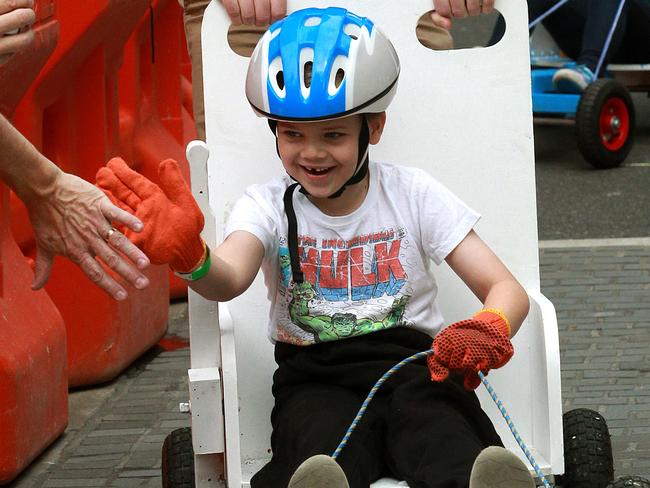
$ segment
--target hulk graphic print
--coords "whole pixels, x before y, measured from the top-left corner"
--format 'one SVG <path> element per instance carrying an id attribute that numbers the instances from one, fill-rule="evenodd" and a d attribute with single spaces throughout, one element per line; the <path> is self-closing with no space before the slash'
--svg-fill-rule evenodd
<path id="1" fill-rule="evenodd" d="M 370 161 L 369 168 L 370 181 L 366 197 L 358 209 L 348 214 L 335 216 L 324 213 L 301 192 L 293 192 L 293 203 L 297 221 L 297 256 L 304 278 L 304 284 L 293 283 L 288 242 L 289 231 L 284 196 L 292 180 L 287 176 L 277 177 L 266 183 L 250 186 L 232 209 L 224 233 L 225 237 L 238 230 L 255 235 L 265 248 L 261 267 L 270 305 L 266 332 L 271 341 L 302 345 L 348 338 L 391 327 L 408 327 L 435 336 L 445 323 L 437 298 L 439 289 L 433 271 L 477 224 L 480 216 L 430 175 L 418 168 Z M 262 307 L 263 303 L 250 303 L 252 307 Z"/>
<path id="2" fill-rule="evenodd" d="M 404 289 L 408 276 L 400 259 L 405 232 L 390 229 L 345 240 L 335 239 L 318 239 L 308 236 L 299 236 L 299 255 L 305 279 L 304 283 L 292 283 L 288 248 L 281 246 L 279 254 L 281 292 L 286 298 L 290 322 L 301 330 L 301 343 L 316 343 L 342 339 L 407 324 L 403 316 L 410 297 Z M 296 343 L 295 332 L 284 334 L 282 326 L 278 324 L 279 337 Z"/>

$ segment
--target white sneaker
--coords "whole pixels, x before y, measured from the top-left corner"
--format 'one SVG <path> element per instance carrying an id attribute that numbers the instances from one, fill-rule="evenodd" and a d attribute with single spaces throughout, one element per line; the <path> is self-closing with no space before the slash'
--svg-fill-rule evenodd
<path id="1" fill-rule="evenodd" d="M 504 448 L 495 446 L 491 446 L 481 451 L 474 462 L 470 477 L 469 488 L 535 488 L 535 483 L 526 465 L 512 452 Z"/>
<path id="2" fill-rule="evenodd" d="M 288 488 L 350 488 L 347 479 L 342 469 L 332 457 L 324 455 L 317 455 L 309 458 L 302 463 L 294 473 L 289 483 Z"/>
<path id="3" fill-rule="evenodd" d="M 552 80 L 555 89 L 560 92 L 571 93 L 580 93 L 584 91 L 588 85 L 595 81 L 595 75 L 586 65 L 576 65 L 576 66 L 559 69 L 554 74 Z"/>

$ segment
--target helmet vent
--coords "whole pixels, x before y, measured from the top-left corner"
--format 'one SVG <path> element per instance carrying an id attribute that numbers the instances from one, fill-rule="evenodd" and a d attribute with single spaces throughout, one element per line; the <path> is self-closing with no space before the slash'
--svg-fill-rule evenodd
<path id="1" fill-rule="evenodd" d="M 360 37 L 360 32 L 361 30 L 359 26 L 355 24 L 349 23 L 344 26 L 344 31 L 351 39 L 356 40 Z"/>
<path id="2" fill-rule="evenodd" d="M 345 72 L 343 69 L 339 68 L 336 73 L 334 82 L 337 89 L 338 88 L 339 88 L 342 83 L 345 76 Z"/>
<path id="3" fill-rule="evenodd" d="M 345 56 L 340 55 L 335 58 L 329 75 L 328 90 L 329 96 L 335 96 L 344 83 L 348 70 L 350 67 L 349 58 Z"/>
<path id="4" fill-rule="evenodd" d="M 304 65 L 303 73 L 304 79 L 304 84 L 306 88 L 310 88 L 311 84 L 312 77 L 313 63 L 312 61 L 307 61 Z"/>
<path id="5" fill-rule="evenodd" d="M 276 96 L 283 99 L 286 95 L 284 72 L 282 61 L 281 57 L 277 56 L 269 65 L 268 78 L 267 78 L 271 88 L 275 93 Z"/>
<path id="6" fill-rule="evenodd" d="M 321 21 L 320 17 L 313 16 L 306 19 L 304 23 L 304 26 L 308 27 L 312 27 L 320 25 Z"/>

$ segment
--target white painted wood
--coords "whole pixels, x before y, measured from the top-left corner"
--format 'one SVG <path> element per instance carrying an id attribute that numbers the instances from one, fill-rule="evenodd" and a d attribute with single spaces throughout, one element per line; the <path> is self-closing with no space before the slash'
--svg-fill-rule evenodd
<path id="1" fill-rule="evenodd" d="M 220 337 L 218 323 L 218 304 L 205 299 L 189 288 L 188 295 L 190 321 L 191 367 L 198 368 L 220 367 L 221 362 Z M 205 218 L 205 225 L 201 235 L 205 242 L 213 248 L 216 244 L 216 228 L 214 215 L 211 210 L 208 199 L 208 189 L 209 185 L 207 167 L 209 152 L 207 145 L 201 141 L 191 141 L 187 147 L 186 154 L 190 167 L 192 192 Z"/>
<path id="2" fill-rule="evenodd" d="M 196 488 L 222 488 L 223 486 L 221 482 L 218 473 L 222 464 L 219 458 L 219 454 L 205 454 L 201 455 L 195 455 L 195 463 L 194 467 L 195 473 L 195 484 Z"/>
<path id="3" fill-rule="evenodd" d="M 219 483 L 219 470 L 222 464 L 218 457 L 224 450 L 224 421 L 221 405 L 222 392 L 219 390 L 219 397 L 211 402 L 193 401 L 191 406 L 195 472 L 195 484 L 197 488 L 216 488 Z M 219 308 L 216 302 L 208 301 L 189 288 L 188 295 L 190 334 L 190 345 L 191 367 L 196 368 L 212 368 L 216 369 L 221 367 L 221 339 L 218 314 Z M 207 163 L 209 152 L 207 145 L 201 141 L 192 141 L 187 145 L 186 154 L 189 163 L 192 192 L 205 217 L 205 225 L 201 236 L 207 244 L 212 247 L 216 244 L 216 230 L 215 219 L 209 205 L 208 196 L 208 182 Z M 202 436 L 198 431 L 202 427 L 196 418 L 210 418 L 214 440 L 196 439 L 197 435 Z M 192 369 L 190 369 L 190 398 L 192 398 Z M 211 448 L 197 448 L 202 442 Z"/>
<path id="4" fill-rule="evenodd" d="M 359 14 L 369 16 L 390 36 L 401 58 L 402 72 L 398 93 L 388 112 L 388 122 L 381 145 L 371 148 L 372 159 L 423 167 L 483 215 L 477 230 L 525 286 L 533 300 L 531 314 L 515 340 L 516 356 L 505 368 L 491 373 L 488 377 L 515 420 L 518 429 L 546 472 L 562 473 L 560 396 L 557 330 L 553 308 L 540 294 L 536 217 L 534 161 L 526 5 L 518 0 L 497 0 L 497 7 L 506 17 L 508 28 L 501 42 L 489 48 L 452 51 L 429 51 L 416 40 L 415 29 L 418 18 L 431 7 L 431 0 L 393 1 L 332 0 L 329 4 L 346 7 Z M 249 184 L 265 181 L 282 170 L 266 120 L 255 117 L 244 96 L 244 80 L 248 59 L 231 52 L 225 39 L 229 20 L 218 1 L 211 2 L 203 20 L 203 56 L 207 141 L 211 151 L 208 163 L 210 207 L 215 210 L 216 239 L 220 241 L 229 210 Z M 224 397 L 228 487 L 248 486 L 249 477 L 269 458 L 270 412 L 272 405 L 270 386 L 274 365 L 271 345 L 266 338 L 268 303 L 260 276 L 248 292 L 219 309 Z M 444 265 L 436 269 L 442 308 L 448 321 L 464 318 L 481 306 L 454 274 Z M 479 391 L 483 403 L 507 446 L 519 453 L 515 442 L 488 396 Z M 312 0 L 289 0 L 289 10 L 314 5 Z M 373 486 L 401 486 L 395 483 Z M 203 351 L 197 358 L 211 353 Z"/>
<path id="5" fill-rule="evenodd" d="M 189 376 L 189 392 L 192 417 L 192 441 L 195 454 L 207 454 L 224 452 L 224 434 L 222 401 L 221 378 L 218 367 L 191 369 L 187 372 Z"/>

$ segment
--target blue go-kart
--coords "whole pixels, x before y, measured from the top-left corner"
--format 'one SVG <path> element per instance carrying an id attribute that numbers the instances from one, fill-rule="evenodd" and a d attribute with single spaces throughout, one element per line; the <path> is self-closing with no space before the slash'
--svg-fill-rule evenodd
<path id="1" fill-rule="evenodd" d="M 613 21 L 595 73 L 597 79 L 587 87 L 582 94 L 560 93 L 554 89 L 552 79 L 555 72 L 561 67 L 565 67 L 570 60 L 563 55 L 549 36 L 538 28 L 533 34 L 531 41 L 531 66 L 533 111 L 536 116 L 574 119 L 578 148 L 585 159 L 594 167 L 600 169 L 617 167 L 624 161 L 633 146 L 635 131 L 635 111 L 630 92 L 644 92 L 650 94 L 650 64 L 629 65 L 613 64 L 603 66 L 605 57 L 608 50 L 626 0 L 621 0 L 617 13 Z M 531 29 L 570 0 L 561 0 L 545 13 L 530 22 Z"/>

